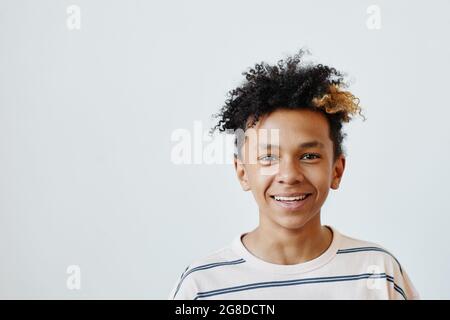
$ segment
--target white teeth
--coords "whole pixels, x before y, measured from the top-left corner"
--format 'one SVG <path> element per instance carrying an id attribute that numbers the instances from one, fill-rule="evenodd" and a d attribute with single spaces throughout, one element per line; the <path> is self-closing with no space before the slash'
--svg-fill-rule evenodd
<path id="1" fill-rule="evenodd" d="M 307 196 L 308 195 L 304 195 L 302 196 L 290 197 L 274 196 L 275 200 L 282 201 L 293 201 L 304 200 Z"/>

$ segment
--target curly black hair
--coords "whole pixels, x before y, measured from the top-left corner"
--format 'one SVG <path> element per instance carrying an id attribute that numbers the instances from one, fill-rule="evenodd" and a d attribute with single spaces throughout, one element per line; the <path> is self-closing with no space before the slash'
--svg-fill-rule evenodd
<path id="1" fill-rule="evenodd" d="M 359 106 L 359 99 L 349 92 L 340 89 L 348 86 L 344 81 L 344 75 L 334 68 L 320 64 L 303 64 L 304 49 L 300 49 L 295 55 L 279 60 L 276 65 L 270 65 L 264 62 L 258 63 L 247 71 L 242 73 L 246 80 L 238 87 L 228 92 L 228 98 L 218 114 L 212 115 L 219 118 L 218 123 L 211 129 L 210 134 L 217 130 L 230 132 L 243 131 L 255 125 L 260 116 L 267 115 L 279 108 L 296 109 L 307 109 L 319 112 L 325 115 L 328 121 L 330 129 L 330 136 L 334 146 L 334 161 L 343 153 L 342 143 L 346 134 L 342 132 L 342 123 L 351 121 L 351 116 L 358 112 L 365 119 Z M 238 140 L 236 136 L 235 143 L 238 152 L 234 155 L 239 157 L 242 143 L 238 146 Z"/>

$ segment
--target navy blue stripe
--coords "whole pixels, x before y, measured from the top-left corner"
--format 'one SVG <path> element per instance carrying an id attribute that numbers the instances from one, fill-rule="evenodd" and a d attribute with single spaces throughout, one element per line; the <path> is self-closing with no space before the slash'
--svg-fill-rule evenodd
<path id="1" fill-rule="evenodd" d="M 403 296 L 406 301 L 407 299 L 407 297 L 405 293 L 401 287 L 397 285 L 394 281 L 394 277 L 387 275 L 387 280 L 394 284 L 394 289 L 398 292 Z"/>
<path id="2" fill-rule="evenodd" d="M 378 251 L 383 252 L 391 256 L 397 263 L 400 269 L 401 274 L 403 275 L 403 273 L 402 268 L 400 263 L 396 258 L 396 257 L 386 250 L 378 247 L 354 247 L 356 248 L 340 249 L 337 252 L 337 254 L 349 253 L 367 251 Z"/>
<path id="3" fill-rule="evenodd" d="M 183 272 L 180 277 L 180 279 L 183 278 L 184 275 L 189 268 L 189 266 L 187 266 L 185 270 Z"/>
<path id="4" fill-rule="evenodd" d="M 401 287 L 397 285 L 394 281 L 394 278 L 390 276 L 388 276 L 386 280 L 392 283 L 393 283 L 394 287 L 394 289 L 402 295 L 405 300 L 407 300 L 407 297 L 405 293 Z"/>
<path id="5" fill-rule="evenodd" d="M 242 258 L 237 260 L 220 262 L 212 263 L 207 264 L 198 266 L 187 271 L 188 267 L 186 269 L 183 273 L 180 279 L 173 297 L 174 299 L 180 288 L 182 283 L 187 276 L 192 273 L 200 270 L 204 270 L 227 265 L 233 265 L 243 263 L 247 261 Z"/>
<path id="6" fill-rule="evenodd" d="M 351 276 L 322 277 L 320 278 L 311 278 L 291 280 L 280 281 L 264 282 L 227 288 L 210 291 L 206 292 L 202 292 L 198 293 L 199 297 L 209 296 L 213 295 L 226 293 L 231 292 L 247 290 L 277 286 L 284 286 L 291 285 L 304 284 L 324 282 L 343 281 L 350 280 L 358 280 L 362 278 L 366 278 L 377 274 L 361 274 L 363 275 Z"/>
<path id="7" fill-rule="evenodd" d="M 268 284 L 269 286 L 276 285 L 282 285 L 297 284 L 297 282 L 303 282 L 307 283 L 311 282 L 314 283 L 314 281 L 321 280 L 329 280 L 339 278 L 343 278 L 356 277 L 351 275 L 350 275 L 348 276 L 338 276 L 324 277 L 310 278 L 298 279 L 284 280 L 264 282 L 261 282 L 249 284 L 237 286 L 228 288 L 218 289 L 206 292 L 201 292 L 197 294 L 199 294 L 208 293 L 206 294 L 212 293 L 216 293 L 224 290 L 233 289 L 238 289 L 245 288 L 243 289 L 251 288 L 255 286 L 260 287 L 258 286 L 266 287 Z M 367 274 L 356 275 L 359 276 L 364 276 L 371 275 L 373 274 L 365 273 Z"/>
<path id="8" fill-rule="evenodd" d="M 224 294 L 234 292 L 257 289 L 262 288 L 283 286 L 287 286 L 304 284 L 317 283 L 332 282 L 347 281 L 351 281 L 369 278 L 386 278 L 390 282 L 394 284 L 394 289 L 400 293 L 406 299 L 402 289 L 398 286 L 395 283 L 392 276 L 387 275 L 384 273 L 375 274 L 371 273 L 363 273 L 365 274 L 342 276 L 325 277 L 311 278 L 297 279 L 293 280 L 275 281 L 254 283 L 250 284 L 231 287 L 225 288 L 209 291 L 203 292 L 198 292 L 194 300 L 201 298 Z"/>

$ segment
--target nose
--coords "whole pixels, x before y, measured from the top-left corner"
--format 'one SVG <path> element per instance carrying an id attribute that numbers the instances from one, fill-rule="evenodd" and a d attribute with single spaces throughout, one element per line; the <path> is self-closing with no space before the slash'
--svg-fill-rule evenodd
<path id="1" fill-rule="evenodd" d="M 304 175 L 297 160 L 290 157 L 289 158 L 285 158 L 278 162 L 278 171 L 276 177 L 277 183 L 283 183 L 291 185 L 292 184 L 296 184 L 304 181 Z"/>

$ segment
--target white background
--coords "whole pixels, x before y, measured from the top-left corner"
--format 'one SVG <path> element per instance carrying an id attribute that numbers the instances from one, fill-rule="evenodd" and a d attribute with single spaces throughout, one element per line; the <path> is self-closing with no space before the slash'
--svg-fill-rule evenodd
<path id="1" fill-rule="evenodd" d="M 210 118 L 224 103 L 227 91 L 238 85 L 243 78 L 241 73 L 260 60 L 273 63 L 303 47 L 309 48 L 313 59 L 348 73 L 352 92 L 360 98 L 368 121 L 357 120 L 346 127 L 347 168 L 340 189 L 331 193 L 322 211 L 322 223 L 333 225 L 344 234 L 383 245 L 393 253 L 406 269 L 422 298 L 450 298 L 450 286 L 446 276 L 450 266 L 449 240 L 450 206 L 448 192 L 450 154 L 449 97 L 450 46 L 448 41 L 450 2 L 446 1 L 224 1 L 108 1 L 104 0 L 38 1 L 0 1 L 0 298 L 86 298 L 165 299 L 187 264 L 227 244 L 239 233 L 253 229 L 257 223 L 258 211 L 251 194 L 241 190 L 231 165 L 176 165 L 171 162 L 172 132 L 180 127 L 192 131 L 195 119 L 203 122 L 205 131 L 215 123 Z M 81 8 L 81 30 L 68 30 L 66 8 L 73 3 Z M 81 290 L 68 290 L 66 267 L 77 264 L 81 269 Z M 378 5 L 381 11 L 381 29 L 371 31 L 366 24 L 371 15 L 365 11 L 371 5 Z"/>

